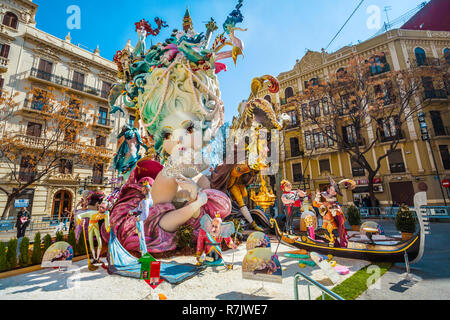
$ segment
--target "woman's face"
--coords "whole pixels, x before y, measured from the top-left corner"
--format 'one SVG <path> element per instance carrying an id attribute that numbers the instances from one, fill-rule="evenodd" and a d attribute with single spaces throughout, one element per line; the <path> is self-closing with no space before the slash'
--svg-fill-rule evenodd
<path id="1" fill-rule="evenodd" d="M 203 147 L 203 143 L 201 126 L 199 120 L 194 114 L 185 112 L 177 112 L 166 117 L 161 124 L 162 128 L 163 150 L 170 155 L 173 155 L 178 152 L 183 153 L 181 152 L 189 150 L 200 151 Z"/>

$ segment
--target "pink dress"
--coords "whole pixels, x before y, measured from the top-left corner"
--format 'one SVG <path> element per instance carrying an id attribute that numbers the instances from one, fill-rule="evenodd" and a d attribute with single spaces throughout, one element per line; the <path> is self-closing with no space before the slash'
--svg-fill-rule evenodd
<path id="1" fill-rule="evenodd" d="M 145 170 L 142 170 L 142 166 L 152 166 L 151 163 L 144 164 L 139 163 L 130 176 L 129 180 L 123 187 L 120 193 L 117 201 L 111 210 L 110 219 L 111 228 L 124 248 L 129 251 L 134 252 L 140 252 L 139 239 L 136 233 L 136 221 L 134 217 L 129 217 L 128 212 L 137 208 L 144 197 L 141 183 L 136 183 L 136 181 L 141 182 L 149 177 L 155 179 L 159 171 L 150 173 L 150 176 L 146 175 Z M 171 203 L 154 205 L 149 211 L 149 216 L 144 222 L 145 239 L 149 253 L 158 253 L 175 250 L 176 246 L 175 237 L 177 233 L 171 233 L 166 231 L 160 227 L 159 223 L 164 214 L 175 210 L 175 206 Z M 214 218 L 218 212 L 223 220 L 231 214 L 231 200 L 223 193 L 216 190 L 204 190 L 208 197 L 208 201 L 200 210 L 200 216 L 196 219 L 191 219 L 185 224 L 191 226 L 194 230 L 194 240 L 196 240 L 201 229 L 200 220 L 205 213 Z"/>

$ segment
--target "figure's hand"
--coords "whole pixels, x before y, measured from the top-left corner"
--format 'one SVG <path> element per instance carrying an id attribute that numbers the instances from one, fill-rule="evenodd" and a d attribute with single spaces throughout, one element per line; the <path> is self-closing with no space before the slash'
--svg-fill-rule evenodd
<path id="1" fill-rule="evenodd" d="M 199 186 L 191 179 L 185 177 L 179 176 L 176 180 L 177 183 L 182 190 L 183 191 L 188 192 L 189 196 L 191 200 L 196 199 L 200 190 Z"/>
<path id="2" fill-rule="evenodd" d="M 236 250 L 238 247 L 233 241 L 230 245 L 233 250 Z"/>
<path id="3" fill-rule="evenodd" d="M 197 200 L 201 206 L 205 205 L 208 201 L 208 197 L 206 193 L 204 192 L 200 192 L 198 196 Z"/>

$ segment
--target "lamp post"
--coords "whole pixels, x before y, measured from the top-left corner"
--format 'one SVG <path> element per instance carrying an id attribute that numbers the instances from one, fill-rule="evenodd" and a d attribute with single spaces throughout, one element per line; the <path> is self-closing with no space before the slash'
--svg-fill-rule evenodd
<path id="1" fill-rule="evenodd" d="M 418 112 L 418 119 L 420 127 L 422 138 L 423 141 L 427 141 L 429 145 L 434 164 L 436 171 L 441 192 L 444 203 L 444 206 L 447 206 L 445 195 L 441 181 L 440 175 L 437 164 L 435 156 L 433 150 L 427 124 L 426 121 L 426 115 L 424 112 L 420 112 L 419 114 Z"/>

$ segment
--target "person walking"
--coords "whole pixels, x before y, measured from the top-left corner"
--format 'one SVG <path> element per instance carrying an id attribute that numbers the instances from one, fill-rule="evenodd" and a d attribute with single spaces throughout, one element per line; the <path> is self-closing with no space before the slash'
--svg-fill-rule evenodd
<path id="1" fill-rule="evenodd" d="M 69 212 L 67 207 L 65 207 L 63 212 L 62 219 L 64 226 L 64 230 L 67 231 L 67 221 L 68 223 L 70 213 Z"/>
<path id="2" fill-rule="evenodd" d="M 17 259 L 19 258 L 20 250 L 20 245 L 25 235 L 26 229 L 30 223 L 31 221 L 31 216 L 26 207 L 22 207 L 19 213 L 18 213 L 16 222 L 17 236 L 18 241 L 17 242 Z"/>

